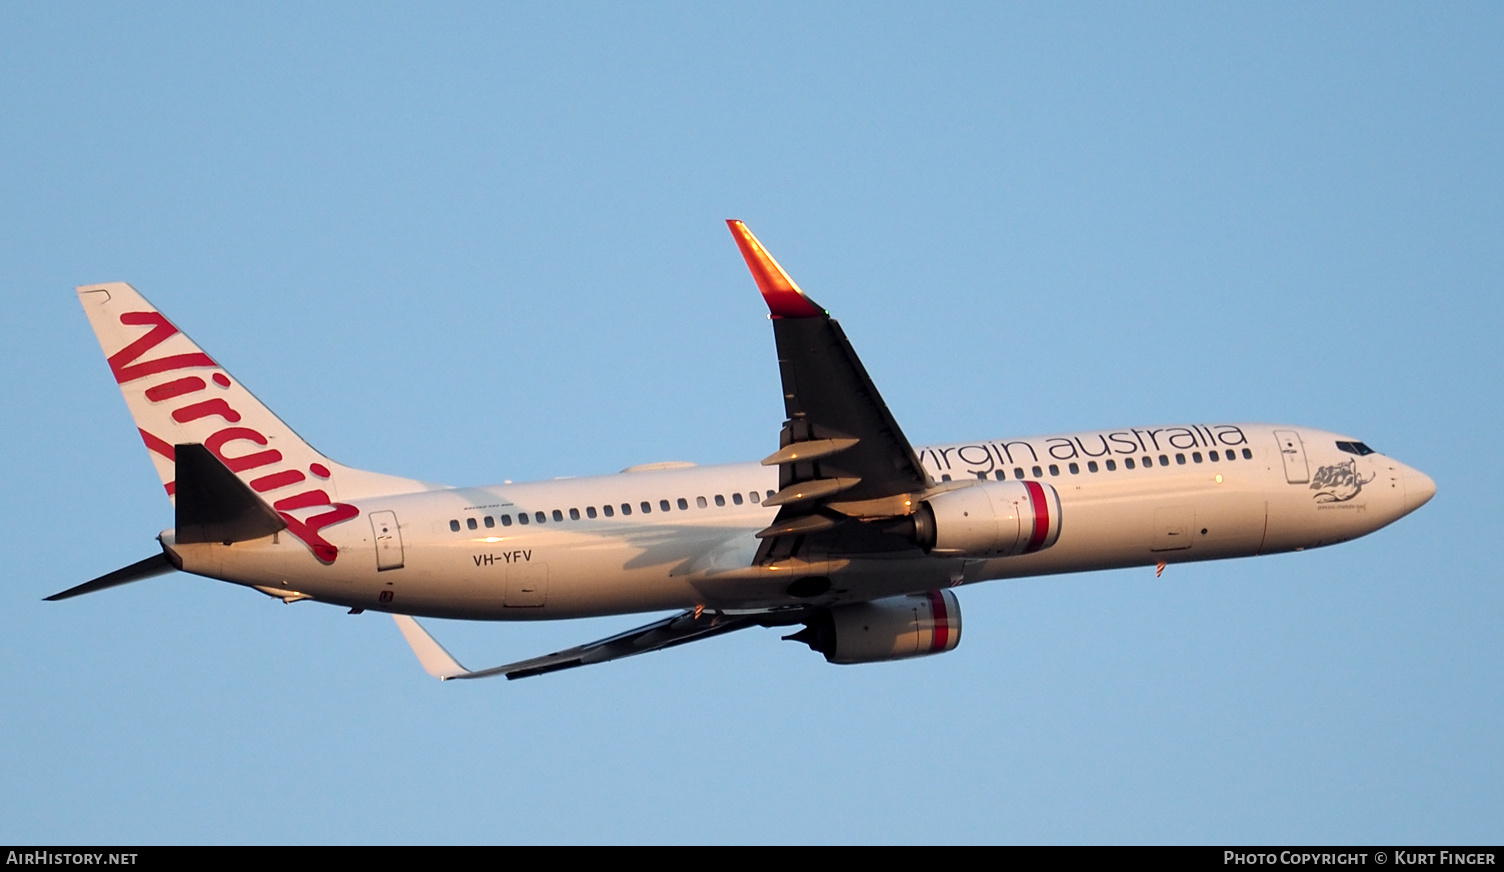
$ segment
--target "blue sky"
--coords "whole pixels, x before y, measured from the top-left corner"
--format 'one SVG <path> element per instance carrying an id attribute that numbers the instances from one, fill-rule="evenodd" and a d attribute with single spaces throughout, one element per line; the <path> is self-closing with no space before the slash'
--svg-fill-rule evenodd
<path id="1" fill-rule="evenodd" d="M 1005 5 L 356 5 L 10 4 L 0 9 L 0 362 L 0 511 L 9 571 L 0 593 L 0 842 L 1499 842 L 1504 815 L 1504 595 L 1499 584 L 1504 82 L 1504 15 L 1494 4 Z M 841 668 L 759 629 L 628 661 L 525 681 L 437 684 L 421 672 L 391 622 L 178 574 L 58 604 L 41 597 L 148 555 L 172 515 L 73 293 L 75 284 L 129 280 L 317 447 L 352 465 L 457 485 L 608 472 L 639 462 L 753 460 L 774 448 L 782 410 L 766 314 L 722 220 L 742 217 L 812 296 L 838 317 L 914 443 L 1174 422 L 1271 421 L 1343 431 L 1434 476 L 1439 496 L 1418 513 L 1363 540 L 1299 555 L 1007 582 L 961 589 L 966 638 L 953 654 L 903 663 Z M 429 624 L 454 653 L 476 666 L 540 654 L 635 625 L 628 617 L 553 624 Z"/>

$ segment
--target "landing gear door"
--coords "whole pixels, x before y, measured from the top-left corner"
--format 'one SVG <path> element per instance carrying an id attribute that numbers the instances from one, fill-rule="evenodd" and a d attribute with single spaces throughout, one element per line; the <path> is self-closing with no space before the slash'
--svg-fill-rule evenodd
<path id="1" fill-rule="evenodd" d="M 1273 431 L 1278 441 L 1287 481 L 1292 484 L 1302 484 L 1309 482 L 1309 472 L 1306 457 L 1299 434 L 1294 431 L 1279 430 Z"/>
<path id="2" fill-rule="evenodd" d="M 399 526 L 394 511 L 379 511 L 370 514 L 376 549 L 377 567 L 379 571 L 403 568 L 404 563 L 404 555 Z"/>

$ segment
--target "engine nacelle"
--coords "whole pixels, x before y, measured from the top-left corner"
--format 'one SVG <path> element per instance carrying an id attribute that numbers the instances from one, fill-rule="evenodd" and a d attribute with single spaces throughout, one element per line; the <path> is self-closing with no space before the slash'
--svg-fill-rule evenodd
<path id="1" fill-rule="evenodd" d="M 940 493 L 922 502 L 913 516 L 915 542 L 928 552 L 943 556 L 996 557 L 1032 553 L 1052 546 L 1058 539 L 1061 528 L 1061 512 L 1058 492 L 1048 484 L 1032 481 L 980 482 Z"/>
<path id="2" fill-rule="evenodd" d="M 832 663 L 849 664 L 905 659 L 950 651 L 960 642 L 961 618 L 958 600 L 950 590 L 920 594 L 891 597 L 870 602 L 822 609 L 811 618 L 805 629 L 784 639 L 804 642 Z"/>

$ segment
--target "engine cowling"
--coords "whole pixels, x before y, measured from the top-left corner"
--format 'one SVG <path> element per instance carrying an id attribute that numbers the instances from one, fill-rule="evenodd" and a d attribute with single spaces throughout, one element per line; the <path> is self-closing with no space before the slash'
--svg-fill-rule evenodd
<path id="1" fill-rule="evenodd" d="M 784 638 L 805 643 L 832 663 L 853 664 L 905 659 L 950 651 L 958 645 L 961 632 L 961 618 L 958 600 L 950 590 L 941 590 L 920 594 L 900 596 L 819 610 L 811 618 L 803 631 Z"/>
<path id="2" fill-rule="evenodd" d="M 922 502 L 913 517 L 915 541 L 927 552 L 944 556 L 995 557 L 1033 553 L 1052 546 L 1058 539 L 1062 527 L 1059 494 L 1050 484 L 1032 481 L 980 482 L 940 493 Z"/>

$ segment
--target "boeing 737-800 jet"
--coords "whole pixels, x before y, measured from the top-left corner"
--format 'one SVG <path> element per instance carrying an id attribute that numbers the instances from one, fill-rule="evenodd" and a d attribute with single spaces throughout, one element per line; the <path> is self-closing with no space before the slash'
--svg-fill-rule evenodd
<path id="1" fill-rule="evenodd" d="M 960 642 L 961 618 L 954 587 L 984 580 L 1256 555 L 1332 544 L 1374 532 L 1427 502 L 1436 490 L 1429 477 L 1341 434 L 1283 425 L 1227 423 L 1127 428 L 1035 438 L 1010 438 L 914 449 L 894 419 L 837 322 L 808 297 L 739 220 L 730 230 L 770 310 L 786 409 L 777 449 L 757 463 L 703 467 L 687 463 L 646 464 L 615 475 L 459 489 L 345 467 L 315 451 L 128 284 L 79 287 L 81 300 L 175 510 L 175 527 L 158 535 L 162 553 L 48 598 L 65 599 L 177 569 L 246 586 L 289 602 L 307 599 L 392 614 L 426 670 L 439 678 L 520 677 L 656 650 L 751 626 L 802 627 L 790 635 L 837 663 L 873 662 L 945 652 Z M 490 620 L 539 620 L 663 611 L 677 613 L 618 636 L 492 669 L 466 670 L 435 641 L 412 616 Z"/>

